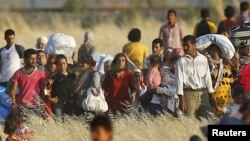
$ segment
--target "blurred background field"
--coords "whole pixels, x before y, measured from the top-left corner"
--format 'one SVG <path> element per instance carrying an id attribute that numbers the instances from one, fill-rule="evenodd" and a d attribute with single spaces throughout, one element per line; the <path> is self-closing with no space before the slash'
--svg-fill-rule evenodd
<path id="1" fill-rule="evenodd" d="M 239 0 L 0 0 L 0 45 L 3 46 L 5 44 L 3 38 L 3 32 L 8 28 L 13 28 L 17 33 L 17 43 L 24 45 L 26 48 L 30 48 L 34 47 L 37 37 L 44 35 L 48 36 L 56 32 L 63 32 L 74 36 L 77 42 L 77 46 L 80 46 L 83 41 L 84 32 L 89 31 L 93 31 L 95 35 L 95 42 L 98 52 L 103 53 L 107 53 L 113 55 L 121 51 L 122 47 L 127 41 L 127 34 L 130 29 L 134 27 L 140 28 L 142 32 L 142 42 L 147 45 L 150 50 L 151 43 L 152 39 L 158 37 L 160 26 L 166 22 L 165 13 L 169 8 L 173 8 L 177 10 L 179 24 L 183 27 L 185 34 L 192 34 L 195 23 L 199 21 L 199 10 L 203 7 L 208 7 L 211 11 L 211 16 L 213 21 L 218 24 L 220 19 L 224 19 L 223 10 L 225 5 L 229 4 L 235 7 L 238 15 Z"/>
<path id="2" fill-rule="evenodd" d="M 224 7 L 229 4 L 236 8 L 236 17 L 239 13 L 239 6 L 240 0 L 0 0 L 0 47 L 5 45 L 3 37 L 4 31 L 8 28 L 13 28 L 16 32 L 16 42 L 28 48 L 34 48 L 37 37 L 45 35 L 48 36 L 57 32 L 69 34 L 75 36 L 78 48 L 83 41 L 83 36 L 86 31 L 92 31 L 95 35 L 95 44 L 98 52 L 114 55 L 122 50 L 123 45 L 127 43 L 127 34 L 130 29 L 134 27 L 140 28 L 142 32 L 142 43 L 146 44 L 151 52 L 151 41 L 158 36 L 159 29 L 166 21 L 165 14 L 168 9 L 173 8 L 177 10 L 179 24 L 183 27 L 185 34 L 192 34 L 194 26 L 200 19 L 199 14 L 199 10 L 204 7 L 210 8 L 211 14 L 211 19 L 217 24 L 224 18 L 223 11 Z M 187 141 L 190 136 L 194 134 L 202 135 L 200 127 L 207 124 L 206 120 L 202 122 L 197 121 L 193 121 L 186 119 L 177 120 L 169 117 L 162 117 L 154 119 L 146 118 L 142 120 L 138 120 L 134 118 L 128 119 L 120 119 L 115 122 L 115 141 L 149 141 L 153 140 L 162 141 Z M 52 121 L 47 122 L 37 118 L 32 117 L 29 124 L 31 128 L 35 131 L 34 141 L 52 141 L 56 140 L 65 141 L 70 141 L 89 140 L 89 135 L 88 126 L 79 120 L 69 118 L 68 122 L 64 124 L 58 124 Z M 2 130 L 0 135 L 3 136 Z"/>

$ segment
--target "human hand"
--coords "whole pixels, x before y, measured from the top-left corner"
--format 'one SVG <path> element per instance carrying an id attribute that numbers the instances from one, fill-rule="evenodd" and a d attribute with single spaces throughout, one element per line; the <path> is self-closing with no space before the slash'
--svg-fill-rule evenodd
<path id="1" fill-rule="evenodd" d="M 58 102 L 59 101 L 58 97 L 52 98 L 50 96 L 49 100 L 54 104 Z"/>

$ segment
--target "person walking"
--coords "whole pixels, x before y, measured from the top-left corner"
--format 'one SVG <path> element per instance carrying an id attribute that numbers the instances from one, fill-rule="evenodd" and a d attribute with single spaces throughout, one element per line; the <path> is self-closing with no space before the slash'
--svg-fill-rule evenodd
<path id="1" fill-rule="evenodd" d="M 211 106 L 217 108 L 214 97 L 213 96 L 214 90 L 212 84 L 211 75 L 210 73 L 208 61 L 206 57 L 198 52 L 196 48 L 196 41 L 195 37 L 191 35 L 188 35 L 184 37 L 183 42 L 183 46 L 185 54 L 184 56 L 180 58 L 177 62 L 176 68 L 177 92 L 180 98 L 180 108 L 188 117 L 193 118 L 196 116 L 207 116 L 207 111 L 211 111 Z"/>

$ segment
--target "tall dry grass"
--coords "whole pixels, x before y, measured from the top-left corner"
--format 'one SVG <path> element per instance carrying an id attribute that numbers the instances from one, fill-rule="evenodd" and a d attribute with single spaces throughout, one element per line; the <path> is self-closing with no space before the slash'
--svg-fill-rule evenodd
<path id="1" fill-rule="evenodd" d="M 163 116 L 155 118 L 144 115 L 140 118 L 133 116 L 125 117 L 117 119 L 113 119 L 114 127 L 114 141 L 176 141 L 188 141 L 190 137 L 194 134 L 200 136 L 204 140 L 206 140 L 201 131 L 201 127 L 207 125 L 209 122 L 205 120 L 201 121 L 195 120 L 191 120 L 184 117 L 179 119 L 174 118 L 169 116 Z M 34 135 L 30 140 L 39 141 L 90 141 L 90 137 L 89 128 L 88 124 L 85 119 L 78 118 L 66 117 L 65 123 L 59 123 L 52 120 L 48 121 L 42 120 L 41 118 L 34 116 L 29 116 L 27 125 L 34 131 Z M 4 133 L 0 129 L 0 134 L 4 140 L 7 135 L 2 134 Z"/>

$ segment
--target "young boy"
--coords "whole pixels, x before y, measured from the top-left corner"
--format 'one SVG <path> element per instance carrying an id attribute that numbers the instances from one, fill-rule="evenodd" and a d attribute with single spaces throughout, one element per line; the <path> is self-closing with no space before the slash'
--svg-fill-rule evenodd
<path id="1" fill-rule="evenodd" d="M 93 120 L 92 120 L 90 124 L 91 140 L 94 141 L 111 141 L 113 137 L 113 130 L 112 121 L 107 117 L 103 115 L 98 115 L 96 116 L 95 116 Z"/>
<path id="2" fill-rule="evenodd" d="M 225 106 L 224 112 L 225 114 L 229 114 L 233 112 L 235 110 L 239 110 L 239 108 L 241 104 L 243 101 L 245 93 L 244 89 L 240 86 L 235 86 L 237 87 L 233 88 L 232 93 L 233 102 L 231 102 L 226 108 Z"/>

